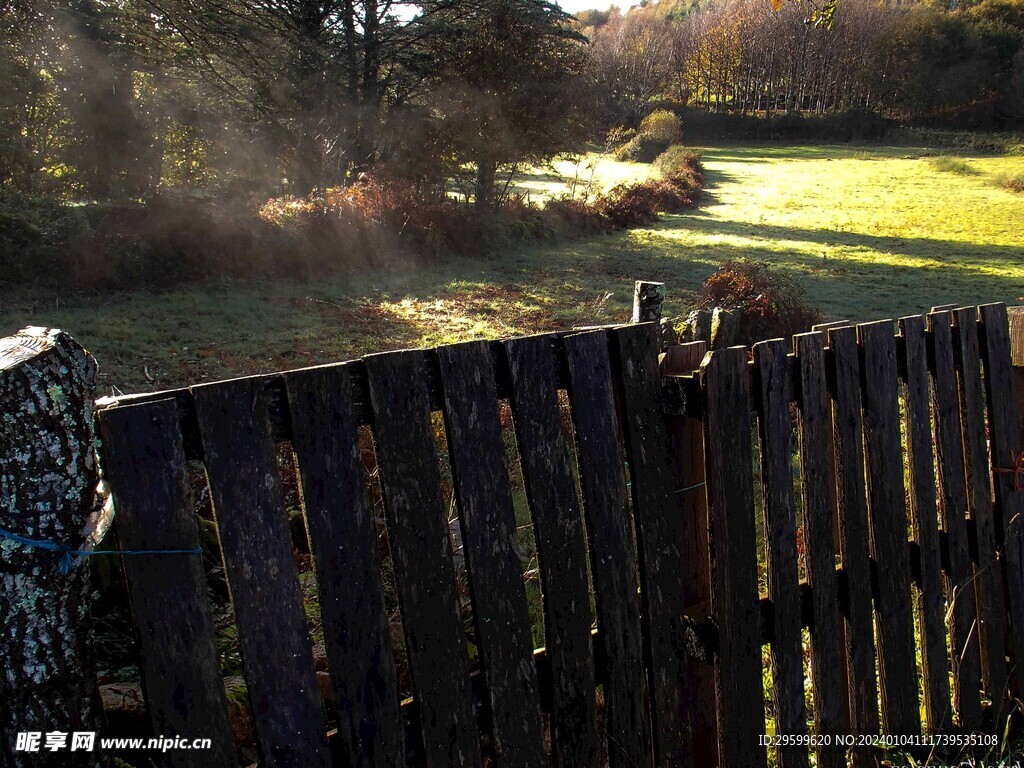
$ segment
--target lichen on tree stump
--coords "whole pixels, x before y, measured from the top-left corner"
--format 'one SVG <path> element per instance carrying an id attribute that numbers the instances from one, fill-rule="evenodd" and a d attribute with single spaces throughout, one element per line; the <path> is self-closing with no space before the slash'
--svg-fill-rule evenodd
<path id="1" fill-rule="evenodd" d="M 656 322 L 661 319 L 662 307 L 665 297 L 665 284 L 660 282 L 641 281 L 635 281 L 632 323 Z"/>
<path id="2" fill-rule="evenodd" d="M 97 483 L 96 438 L 92 412 L 96 363 L 92 356 L 67 334 L 57 329 L 30 327 L 0 341 L 0 528 L 17 536 L 80 549 L 95 520 L 95 491 Z M 70 734 L 76 731 L 98 731 L 101 713 L 94 671 L 88 624 L 89 598 L 88 568 L 61 568 L 62 553 L 42 550 L 0 535 L 0 609 L 4 616 L 4 632 L 0 634 L 0 652 L 5 664 L 0 689 L 0 751 L 2 765 L 79 766 L 96 764 L 98 752 L 69 751 L 15 752 L 17 733 L 59 731 Z"/>

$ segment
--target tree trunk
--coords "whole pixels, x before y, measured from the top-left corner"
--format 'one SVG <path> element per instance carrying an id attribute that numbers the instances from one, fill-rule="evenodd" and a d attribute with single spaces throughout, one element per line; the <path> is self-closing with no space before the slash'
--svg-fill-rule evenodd
<path id="1" fill-rule="evenodd" d="M 0 635 L 0 653 L 5 667 L 0 692 L 0 764 L 14 766 L 86 766 L 98 763 L 98 752 L 71 751 L 72 732 L 98 732 L 101 714 L 87 620 L 89 609 L 89 569 L 83 566 L 62 569 L 64 554 L 41 550 L 0 534 L 0 602 L 5 628 Z M 96 364 L 92 356 L 63 331 L 31 327 L 0 341 L 0 528 L 15 535 L 79 549 L 93 518 L 97 470 L 92 405 Z M 39 752 L 15 751 L 18 732 L 40 733 Z M 46 751 L 45 732 L 67 732 L 67 747 L 59 751 Z"/>
<path id="2" fill-rule="evenodd" d="M 478 210 L 484 210 L 490 208 L 493 201 L 495 179 L 496 177 L 496 162 L 486 160 L 482 160 L 477 162 L 477 175 L 475 197 L 475 203 Z"/>

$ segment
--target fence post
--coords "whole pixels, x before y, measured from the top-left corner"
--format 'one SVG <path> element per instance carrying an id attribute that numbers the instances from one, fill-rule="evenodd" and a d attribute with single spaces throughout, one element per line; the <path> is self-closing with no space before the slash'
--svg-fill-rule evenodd
<path id="1" fill-rule="evenodd" d="M 636 280 L 635 284 L 632 319 L 631 323 L 656 322 L 661 320 L 662 307 L 665 297 L 665 283 Z"/>
<path id="2" fill-rule="evenodd" d="M 1013 376 L 1016 393 L 1017 412 L 1022 444 L 1024 444 L 1024 306 L 1008 307 L 1011 353 L 1011 361 L 1013 368 Z"/>
<path id="3" fill-rule="evenodd" d="M 73 732 L 97 732 L 101 715 L 87 621 L 90 589 L 87 567 L 73 567 L 67 554 L 30 545 L 12 536 L 55 543 L 59 547 L 81 548 L 94 508 L 97 471 L 92 406 L 96 363 L 90 354 L 62 330 L 30 327 L 0 341 L 0 530 L 0 600 L 5 628 L 0 635 L 0 653 L 5 669 L 0 685 L 0 764 L 15 766 L 85 766 L 97 763 L 99 754 L 80 747 L 72 752 Z M 46 750 L 47 732 L 66 732 L 67 744 L 59 751 Z M 27 732 L 33 736 L 19 744 L 18 734 Z"/>

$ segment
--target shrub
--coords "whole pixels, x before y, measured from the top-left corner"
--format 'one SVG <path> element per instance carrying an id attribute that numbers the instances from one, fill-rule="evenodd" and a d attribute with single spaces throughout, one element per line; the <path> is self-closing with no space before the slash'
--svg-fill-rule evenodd
<path id="1" fill-rule="evenodd" d="M 654 160 L 654 164 L 663 177 L 683 180 L 695 189 L 703 184 L 703 168 L 701 164 L 699 155 L 682 145 L 678 144 L 671 146 Z"/>
<path id="2" fill-rule="evenodd" d="M 614 159 L 625 162 L 633 162 L 650 163 L 664 151 L 670 143 L 641 132 L 614 151 Z"/>
<path id="3" fill-rule="evenodd" d="M 660 180 L 649 180 L 632 186 L 618 185 L 597 201 L 597 205 L 602 212 L 615 226 L 622 227 L 635 226 L 655 221 L 659 212 L 674 213 L 696 207 L 697 191 L 682 179 L 671 178 Z"/>
<path id="4" fill-rule="evenodd" d="M 639 128 L 639 134 L 646 135 L 662 143 L 666 146 L 679 142 L 682 136 L 682 123 L 680 119 L 673 111 L 662 109 L 653 112 L 643 119 Z"/>
<path id="5" fill-rule="evenodd" d="M 1014 175 L 1004 174 L 997 177 L 999 185 L 1013 192 L 1018 193 L 1024 192 L 1024 174 L 1016 174 Z"/>
<path id="6" fill-rule="evenodd" d="M 614 227 L 611 221 L 602 212 L 598 206 L 591 202 L 567 195 L 549 200 L 543 210 L 543 214 L 554 230 L 560 234 L 588 235 L 606 233 L 611 231 Z"/>
<path id="7" fill-rule="evenodd" d="M 365 173 L 360 182 L 349 187 L 336 188 L 305 198 L 278 198 L 267 201 L 260 209 L 259 218 L 275 227 L 285 239 L 309 251 L 340 256 L 340 265 L 360 266 L 349 260 L 400 253 L 429 258 L 442 253 L 464 254 L 482 251 L 485 238 L 482 220 L 474 216 L 466 207 L 446 197 L 420 193 L 412 182 L 401 180 L 386 180 Z M 497 229 L 497 221 L 487 221 Z"/>
<path id="8" fill-rule="evenodd" d="M 483 255 L 514 243 L 598 234 L 655 220 L 659 211 L 671 212 L 694 207 L 699 193 L 699 163 L 694 160 L 676 176 L 617 188 L 590 201 L 569 195 L 549 201 L 543 209 L 514 194 L 486 214 L 435 191 L 422 191 L 410 180 L 384 178 L 368 173 L 350 187 L 330 189 L 303 198 L 223 199 L 164 190 L 141 203 L 73 206 L 57 202 L 44 208 L 0 192 L 0 280 L 82 289 L 159 288 L 211 277 L 308 277 L 327 272 L 345 272 L 442 255 Z"/>
<path id="9" fill-rule="evenodd" d="M 931 158 L 930 163 L 936 171 L 947 172 L 963 175 L 978 175 L 978 171 L 963 159 L 946 155 L 941 155 L 937 157 Z"/>
<path id="10" fill-rule="evenodd" d="M 722 263 L 716 272 L 706 279 L 703 285 L 698 306 L 704 309 L 719 307 L 734 311 L 739 315 L 738 328 L 738 342 L 748 345 L 769 338 L 788 338 L 794 334 L 807 331 L 816 323 L 822 320 L 822 313 L 807 301 L 801 288 L 790 278 L 765 265 L 745 260 L 729 260 Z"/>
<path id="11" fill-rule="evenodd" d="M 641 225 L 654 221 L 657 216 L 659 195 L 649 181 L 634 185 L 618 185 L 610 190 L 596 202 L 597 209 L 615 226 L 622 228 Z"/>

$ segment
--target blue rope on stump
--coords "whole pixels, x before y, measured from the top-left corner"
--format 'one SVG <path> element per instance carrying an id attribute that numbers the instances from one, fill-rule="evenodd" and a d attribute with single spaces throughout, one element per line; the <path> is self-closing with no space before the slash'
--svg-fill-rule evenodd
<path id="1" fill-rule="evenodd" d="M 62 574 L 69 572 L 74 565 L 76 557 L 84 557 L 98 555 L 120 555 L 124 556 L 143 555 L 184 554 L 201 554 L 203 550 L 199 547 L 192 549 L 153 549 L 131 550 L 80 550 L 66 545 L 51 541 L 28 538 L 0 528 L 0 538 L 5 538 L 28 547 L 44 551 L 58 553 L 62 555 L 57 571 Z"/>

